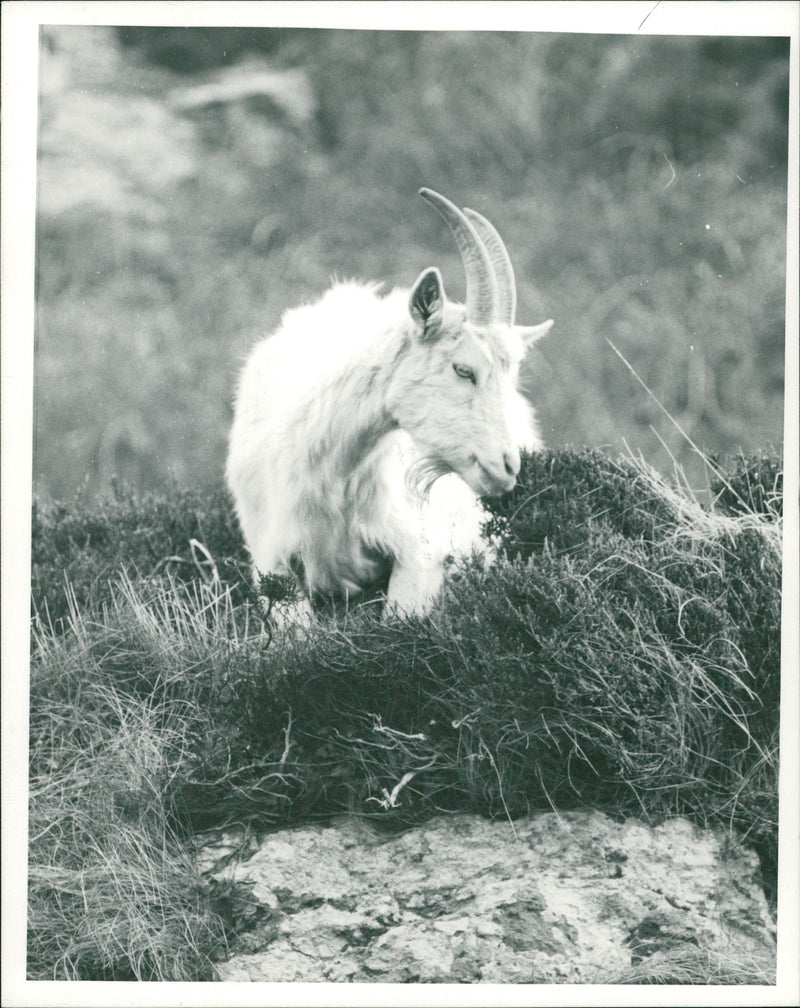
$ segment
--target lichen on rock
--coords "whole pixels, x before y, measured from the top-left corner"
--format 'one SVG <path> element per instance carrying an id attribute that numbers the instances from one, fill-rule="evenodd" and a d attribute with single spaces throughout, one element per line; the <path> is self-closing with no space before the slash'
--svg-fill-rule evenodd
<path id="1" fill-rule="evenodd" d="M 372 832 L 357 818 L 275 832 L 236 856 L 242 840 L 233 832 L 199 850 L 200 867 L 215 884 L 235 888 L 256 911 L 240 918 L 245 929 L 232 940 L 230 958 L 217 966 L 222 980 L 430 983 L 592 983 L 618 981 L 635 972 L 640 978 L 650 962 L 663 973 L 665 960 L 703 956 L 703 962 L 750 963 L 749 982 L 774 983 L 775 932 L 760 882 L 758 860 L 752 851 L 732 844 L 724 830 L 704 830 L 679 817 L 652 827 L 633 820 L 618 823 L 599 811 L 536 815 L 513 823 L 462 815 L 441 817 L 404 834 L 388 837 Z"/>

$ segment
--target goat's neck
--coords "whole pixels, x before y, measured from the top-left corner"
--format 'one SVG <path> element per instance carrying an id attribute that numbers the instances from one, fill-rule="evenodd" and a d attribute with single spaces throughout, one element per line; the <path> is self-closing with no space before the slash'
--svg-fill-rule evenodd
<path id="1" fill-rule="evenodd" d="M 382 334 L 369 344 L 368 353 L 360 352 L 357 357 L 336 373 L 320 392 L 317 404 L 327 417 L 327 422 L 320 431 L 320 437 L 313 450 L 325 458 L 325 467 L 328 472 L 336 472 L 340 478 L 348 476 L 384 436 L 397 426 L 386 406 L 387 390 L 398 361 L 407 348 L 407 341 L 402 335 L 392 339 Z"/>

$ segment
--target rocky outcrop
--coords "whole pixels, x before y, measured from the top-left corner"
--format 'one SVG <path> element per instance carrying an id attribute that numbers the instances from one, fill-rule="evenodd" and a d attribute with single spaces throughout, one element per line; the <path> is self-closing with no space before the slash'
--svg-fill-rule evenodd
<path id="1" fill-rule="evenodd" d="M 609 982 L 647 963 L 699 953 L 718 962 L 759 962 L 763 982 L 774 982 L 774 928 L 759 881 L 759 867 L 755 853 L 734 845 L 723 831 L 700 830 L 682 818 L 651 828 L 636 821 L 616 822 L 601 813 L 542 814 L 516 823 L 487 821 L 470 815 L 442 817 L 401 835 L 379 835 L 355 819 L 283 831 L 249 844 L 234 832 L 200 847 L 199 866 L 226 899 L 236 924 L 230 959 L 219 965 L 220 979 L 250 981 L 574 983 Z"/>

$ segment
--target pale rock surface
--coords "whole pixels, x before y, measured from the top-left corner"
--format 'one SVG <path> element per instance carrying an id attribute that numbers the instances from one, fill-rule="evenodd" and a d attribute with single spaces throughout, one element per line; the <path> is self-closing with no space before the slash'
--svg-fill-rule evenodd
<path id="1" fill-rule="evenodd" d="M 755 957 L 761 962 L 774 962 L 774 928 L 760 884 L 759 864 L 753 851 L 732 844 L 725 831 L 700 830 L 680 817 L 650 828 L 637 821 L 616 822 L 600 812 L 538 815 L 512 824 L 466 815 L 441 817 L 401 835 L 379 835 L 354 818 L 268 834 L 257 843 L 233 832 L 199 847 L 199 868 L 224 891 L 230 885 L 237 932 L 228 961 L 218 965 L 220 979 L 231 981 L 319 981 L 469 983 L 594 983 L 643 962 L 651 955 L 685 947 L 707 949 L 732 962 Z"/>

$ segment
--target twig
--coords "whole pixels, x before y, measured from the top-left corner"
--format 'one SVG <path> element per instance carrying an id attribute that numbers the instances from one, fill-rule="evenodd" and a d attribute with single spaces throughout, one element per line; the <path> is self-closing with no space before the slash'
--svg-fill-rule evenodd
<path id="1" fill-rule="evenodd" d="M 278 765 L 282 767 L 284 766 L 288 758 L 291 747 L 290 734 L 293 721 L 291 711 L 288 712 L 288 722 L 286 728 L 284 729 L 285 743 L 284 749 Z"/>
<path id="2" fill-rule="evenodd" d="M 371 801 L 381 805 L 385 809 L 400 807 L 397 798 L 400 792 L 415 776 L 415 772 L 406 772 L 390 793 L 384 788 L 382 789 L 383 799 L 372 797 L 367 798 L 367 801 Z"/>

